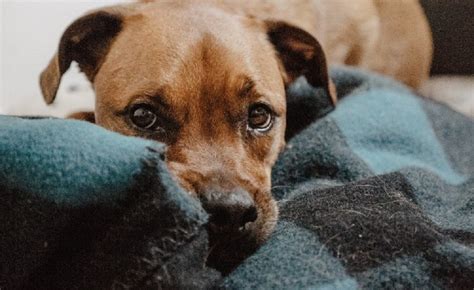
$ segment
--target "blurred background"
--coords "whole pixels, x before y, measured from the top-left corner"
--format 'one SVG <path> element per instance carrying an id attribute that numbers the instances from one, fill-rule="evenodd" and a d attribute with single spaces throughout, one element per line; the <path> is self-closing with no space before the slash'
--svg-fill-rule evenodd
<path id="1" fill-rule="evenodd" d="M 0 94 L 0 114 L 31 115 L 49 115 L 63 117 L 71 112 L 92 109 L 94 104 L 93 92 L 90 85 L 75 64 L 63 77 L 56 101 L 53 105 L 47 106 L 43 103 L 38 83 L 39 74 L 46 66 L 56 50 L 61 35 L 69 24 L 87 11 L 99 7 L 127 1 L 108 0 L 90 1 L 48 1 L 0 0 L 1 19 L 0 26 L 1 57 Z M 472 18 L 474 14 L 474 0 L 421 0 L 432 27 L 435 46 L 435 52 L 432 72 L 434 76 L 422 89 L 423 94 L 435 99 L 447 102 L 452 108 L 474 117 L 474 22 Z M 390 1 L 405 1 L 403 0 L 386 0 Z"/>
<path id="2" fill-rule="evenodd" d="M 0 0 L 1 18 L 0 35 L 1 47 L 0 114 L 31 115 L 49 115 L 63 117 L 71 112 L 89 109 L 93 108 L 94 101 L 92 88 L 83 74 L 79 70 L 75 63 L 63 77 L 55 103 L 49 106 L 44 103 L 39 89 L 39 74 L 47 65 L 57 49 L 60 37 L 69 24 L 86 12 L 101 6 L 111 5 L 118 2 L 117 0 L 81 1 L 30 1 Z"/>

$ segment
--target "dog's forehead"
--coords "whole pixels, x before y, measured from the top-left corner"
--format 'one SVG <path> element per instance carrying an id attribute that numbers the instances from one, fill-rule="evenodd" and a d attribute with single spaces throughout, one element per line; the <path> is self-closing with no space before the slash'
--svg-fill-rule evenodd
<path id="1" fill-rule="evenodd" d="M 140 11 L 133 15 L 125 18 L 122 31 L 118 36 L 110 52 L 108 58 L 116 62 L 121 62 L 121 58 L 132 60 L 139 66 L 154 67 L 161 72 L 160 75 L 170 74 L 184 62 L 189 60 L 189 55 L 194 53 L 198 50 L 210 48 L 203 45 L 203 41 L 212 42 L 233 51 L 237 54 L 248 54 L 252 40 L 247 29 L 241 23 L 240 18 L 215 8 L 210 7 L 206 9 L 199 5 L 191 7 L 165 2 Z M 125 56 L 124 51 L 129 52 Z M 215 49 L 214 53 L 219 52 Z"/>
<path id="2" fill-rule="evenodd" d="M 224 12 L 216 9 L 200 9 L 189 11 L 180 7 L 171 5 L 166 11 L 150 9 L 126 19 L 123 30 L 115 40 L 95 80 L 95 84 L 97 96 L 117 92 L 116 96 L 108 97 L 117 102 L 128 102 L 131 96 L 161 88 L 177 90 L 182 94 L 191 94 L 202 88 L 203 82 L 234 84 L 240 85 L 243 78 L 250 78 L 258 84 L 259 89 L 282 95 L 274 97 L 276 101 L 284 99 L 284 89 L 273 50 L 265 39 L 264 35 L 260 36 L 249 28 L 240 17 L 230 16 Z"/>

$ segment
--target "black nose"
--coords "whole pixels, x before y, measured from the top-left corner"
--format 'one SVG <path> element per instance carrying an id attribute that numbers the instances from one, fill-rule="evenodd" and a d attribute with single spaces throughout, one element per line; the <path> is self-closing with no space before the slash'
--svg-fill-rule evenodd
<path id="1" fill-rule="evenodd" d="M 247 192 L 242 190 L 237 190 L 230 193 L 218 193 L 206 194 L 207 197 L 201 198 L 204 209 L 210 214 L 209 223 L 219 227 L 223 227 L 236 230 L 248 223 L 256 220 L 258 216 L 257 209 L 253 200 Z"/>

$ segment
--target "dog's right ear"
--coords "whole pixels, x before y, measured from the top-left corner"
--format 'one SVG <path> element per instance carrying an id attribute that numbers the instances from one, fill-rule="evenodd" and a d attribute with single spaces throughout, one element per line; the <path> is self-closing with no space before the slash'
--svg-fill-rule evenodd
<path id="1" fill-rule="evenodd" d="M 267 35 L 269 40 L 274 47 L 281 64 L 286 88 L 287 106 L 287 125 L 285 135 L 286 141 L 317 119 L 323 116 L 335 108 L 337 100 L 337 95 L 335 86 L 329 77 L 327 63 L 325 54 L 321 45 L 316 38 L 304 30 L 297 27 L 281 21 L 266 20 L 265 22 Z"/>
<path id="2" fill-rule="evenodd" d="M 115 36 L 121 31 L 123 23 L 123 14 L 121 9 L 115 8 L 108 8 L 110 9 L 93 12 L 78 19 L 68 27 L 61 37 L 57 53 L 54 56 L 47 67 L 40 75 L 40 85 L 44 100 L 47 104 L 51 104 L 54 100 L 56 96 L 62 76 L 68 69 L 72 61 L 76 61 L 79 65 L 80 69 L 84 72 L 91 83 L 110 47 L 111 43 Z"/>

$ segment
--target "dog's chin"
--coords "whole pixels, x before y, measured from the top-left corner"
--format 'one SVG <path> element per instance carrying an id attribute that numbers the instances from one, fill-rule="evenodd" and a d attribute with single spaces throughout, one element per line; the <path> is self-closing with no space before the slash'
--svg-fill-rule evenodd
<path id="1" fill-rule="evenodd" d="M 211 223 L 208 224 L 207 229 L 209 237 L 209 252 L 206 265 L 220 271 L 223 275 L 227 275 L 243 262 L 247 258 L 255 252 L 268 238 L 273 231 L 277 221 L 278 213 L 278 208 L 274 199 L 267 200 L 269 206 L 259 210 L 259 217 L 255 222 L 251 222 L 238 229 L 234 227 L 229 228 L 217 226 Z"/>
<path id="2" fill-rule="evenodd" d="M 244 260 L 253 253 L 259 247 L 260 243 L 256 237 L 255 230 L 251 225 L 247 224 L 246 226 L 238 230 L 231 231 L 210 225 L 208 226 L 209 242 L 209 252 L 206 265 L 219 271 L 224 275 L 226 275 L 232 271 Z"/>
<path id="3" fill-rule="evenodd" d="M 211 267 L 219 271 L 224 275 L 228 275 L 232 271 L 247 258 L 255 252 L 266 240 L 271 233 L 276 223 L 272 221 L 262 222 L 262 220 L 257 220 L 256 222 L 248 223 L 243 227 L 237 230 L 230 230 L 209 224 L 207 228 L 209 237 L 209 254 L 206 262 L 207 266 Z"/>

